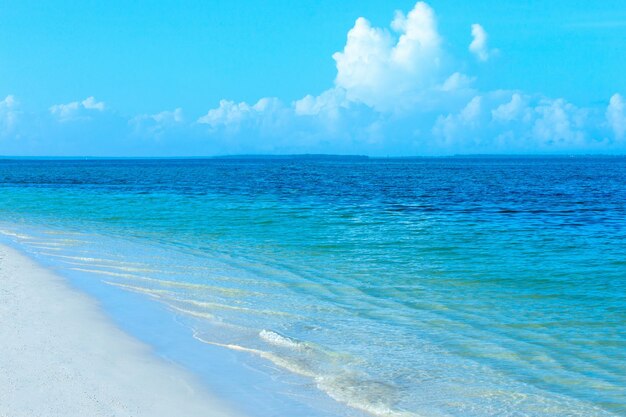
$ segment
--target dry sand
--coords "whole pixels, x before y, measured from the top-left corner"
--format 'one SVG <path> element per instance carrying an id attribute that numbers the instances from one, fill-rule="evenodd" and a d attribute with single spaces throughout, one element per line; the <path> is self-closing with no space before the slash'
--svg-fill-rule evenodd
<path id="1" fill-rule="evenodd" d="M 94 300 L 72 288 L 62 279 L 11 248 L 0 245 L 0 417 L 96 417 L 103 416 L 190 417 L 194 416 L 217 417 L 236 415 L 222 403 L 203 388 L 190 374 L 153 354 L 149 348 L 120 330 L 104 315 Z"/>

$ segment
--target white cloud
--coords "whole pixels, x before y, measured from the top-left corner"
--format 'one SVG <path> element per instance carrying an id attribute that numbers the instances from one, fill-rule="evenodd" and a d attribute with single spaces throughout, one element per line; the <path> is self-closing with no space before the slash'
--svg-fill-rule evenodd
<path id="1" fill-rule="evenodd" d="M 606 118 L 614 134 L 616 139 L 620 140 L 624 139 L 626 132 L 626 106 L 624 98 L 619 94 L 614 94 L 611 98 L 606 111 Z"/>
<path id="2" fill-rule="evenodd" d="M 59 120 L 64 121 L 72 119 L 75 114 L 79 111 L 81 104 L 78 102 L 70 102 L 72 103 L 54 105 L 50 107 L 50 113 L 56 116 Z"/>
<path id="3" fill-rule="evenodd" d="M 13 95 L 8 95 L 4 99 L 0 101 L 0 110 L 3 111 L 15 107 L 16 103 L 16 101 Z"/>
<path id="4" fill-rule="evenodd" d="M 435 145 L 440 151 L 463 152 L 503 152 L 508 153 L 542 151 L 574 151 L 584 149 L 596 149 L 604 142 L 590 134 L 598 123 L 589 109 L 581 109 L 563 99 L 551 99 L 543 97 L 533 97 L 516 92 L 512 93 L 497 91 L 481 96 L 477 96 L 468 102 L 459 112 L 439 116 L 436 121 L 432 130 Z"/>
<path id="5" fill-rule="evenodd" d="M 363 103 L 379 111 L 390 111 L 411 106 L 418 102 L 422 94 L 440 81 L 441 76 L 443 53 L 441 47 L 441 38 L 438 32 L 434 11 L 425 2 L 418 2 L 406 16 L 398 10 L 391 26 L 397 37 L 387 29 L 372 27 L 370 22 L 362 17 L 356 20 L 354 27 L 348 32 L 346 44 L 342 52 L 335 53 L 333 57 L 336 62 L 337 71 L 335 87 L 345 90 L 347 99 L 354 102 Z"/>
<path id="6" fill-rule="evenodd" d="M 321 115 L 326 116 L 332 119 L 336 119 L 339 115 L 340 108 L 347 108 L 349 104 L 345 96 L 345 90 L 336 88 L 332 88 L 317 96 L 308 95 L 301 99 L 294 102 L 293 104 L 295 113 L 300 116 L 306 116 Z"/>
<path id="7" fill-rule="evenodd" d="M 179 123 L 183 122 L 184 118 L 183 116 L 183 112 L 181 108 L 178 108 L 173 111 L 164 111 L 154 114 L 150 116 L 155 122 L 163 124 L 172 124 Z"/>
<path id="8" fill-rule="evenodd" d="M 263 124 L 263 122 L 273 118 L 285 106 L 276 98 L 262 98 L 256 104 L 252 105 L 245 102 L 236 103 L 229 100 L 221 100 L 218 107 L 208 111 L 208 113 L 197 120 L 198 123 L 208 125 L 212 128 L 227 127 L 237 130 L 242 125 L 252 121 L 256 124 Z"/>
<path id="9" fill-rule="evenodd" d="M 344 141 L 357 140 L 361 144 L 385 146 L 385 135 L 398 135 L 397 129 L 414 137 L 418 133 L 432 130 L 424 124 L 432 123 L 433 116 L 423 117 L 443 109 L 451 110 L 476 95 L 471 86 L 475 79 L 457 71 L 446 70 L 443 63 L 446 56 L 442 48 L 442 39 L 438 32 L 434 12 L 426 3 L 418 2 L 408 14 L 397 11 L 389 29 L 373 27 L 366 18 L 359 18 L 349 32 L 343 51 L 334 54 L 337 70 L 334 86 L 317 96 L 307 95 L 288 106 L 273 98 L 265 98 L 254 104 L 222 100 L 219 105 L 198 119 L 198 123 L 210 126 L 211 135 L 243 135 L 277 136 L 269 130 L 283 131 L 309 145 L 313 137 L 320 141 Z M 471 105 L 463 117 L 470 118 Z M 478 100 L 473 105 L 480 105 Z"/>
<path id="10" fill-rule="evenodd" d="M 34 123 L 16 123 L 17 117 L 26 118 L 17 109 L 12 95 L 0 101 L 0 136 L 24 134 L 33 144 L 33 153 L 68 154 L 99 154 L 88 150 L 99 145 L 102 153 L 108 149 L 108 154 L 131 152 L 136 155 L 204 155 L 230 153 L 365 153 L 373 155 L 410 155 L 423 154 L 606 151 L 626 151 L 626 104 L 622 96 L 616 93 L 605 108 L 580 108 L 566 101 L 517 91 L 480 91 L 474 85 L 475 78 L 461 72 L 462 66 L 446 54 L 433 9 L 420 1 L 407 14 L 397 12 L 389 28 L 377 28 L 364 18 L 360 17 L 349 31 L 344 48 L 333 55 L 337 71 L 333 84 L 319 95 L 309 94 L 288 104 L 270 96 L 253 103 L 224 100 L 200 117 L 186 118 L 181 108 L 129 118 L 107 109 L 104 103 L 90 96 L 84 100 L 52 106 L 49 110 L 54 117 L 34 115 Z M 477 24 L 472 26 L 473 41 L 470 50 L 483 62 L 498 51 L 489 48 L 487 32 Z M 9 141 L 3 141 L 0 153 L 8 148 Z M 85 123 L 56 123 L 79 120 Z M 47 140 L 48 148 L 38 147 Z"/>
<path id="11" fill-rule="evenodd" d="M 475 96 L 462 108 L 458 114 L 449 114 L 445 116 L 442 115 L 438 117 L 432 130 L 433 134 L 444 140 L 438 144 L 445 147 L 456 145 L 460 142 L 465 142 L 469 140 L 475 141 L 476 134 L 475 130 L 479 125 L 483 109 L 483 97 L 479 96 Z M 470 132 L 470 136 L 465 135 Z"/>
<path id="12" fill-rule="evenodd" d="M 492 111 L 492 116 L 495 121 L 504 122 L 509 122 L 522 119 L 527 120 L 530 116 L 527 104 L 527 99 L 518 93 L 514 93 L 509 102 L 500 105 Z"/>
<path id="13" fill-rule="evenodd" d="M 0 100 L 0 135 L 6 135 L 13 131 L 16 126 L 18 118 L 19 113 L 17 109 L 17 102 L 13 95 L 8 95 L 2 100 Z"/>
<path id="14" fill-rule="evenodd" d="M 469 125 L 474 124 L 478 118 L 481 113 L 482 107 L 482 97 L 477 96 L 472 99 L 460 113 L 460 120 Z"/>
<path id="15" fill-rule="evenodd" d="M 488 35 L 484 28 L 479 24 L 473 24 L 471 27 L 471 32 L 473 39 L 469 46 L 469 51 L 475 55 L 480 61 L 487 61 L 490 57 L 493 52 L 489 50 L 488 45 Z"/>
<path id="16" fill-rule="evenodd" d="M 537 117 L 534 123 L 532 132 L 536 138 L 544 144 L 553 145 L 557 147 L 571 147 L 577 145 L 582 145 L 585 139 L 585 125 L 587 115 L 586 111 L 578 108 L 572 104 L 567 102 L 563 99 L 551 100 L 545 99 L 540 102 L 538 106 L 534 109 Z"/>
<path id="17" fill-rule="evenodd" d="M 49 110 L 52 115 L 56 117 L 59 121 L 64 122 L 76 120 L 88 120 L 90 117 L 90 113 L 97 112 L 101 112 L 105 110 L 105 104 L 102 102 L 98 102 L 92 95 L 82 101 L 76 101 L 64 104 L 58 104 L 51 106 Z"/>
<path id="18" fill-rule="evenodd" d="M 92 95 L 81 102 L 82 106 L 86 109 L 103 111 L 105 109 L 105 105 L 104 102 L 97 102 L 95 98 Z"/>
<path id="19" fill-rule="evenodd" d="M 168 130 L 179 127 L 184 123 L 184 118 L 183 111 L 180 107 L 172 111 L 164 111 L 154 114 L 137 116 L 130 120 L 129 124 L 133 126 L 135 134 L 151 136 L 159 138 Z"/>
<path id="20" fill-rule="evenodd" d="M 441 90 L 447 92 L 452 92 L 460 90 L 469 89 L 474 80 L 474 78 L 469 77 L 459 72 L 455 72 L 449 77 L 445 80 L 441 87 Z"/>
<path id="21" fill-rule="evenodd" d="M 212 127 L 217 127 L 221 125 L 226 125 L 240 123 L 246 117 L 255 111 L 254 107 L 244 102 L 238 103 L 228 100 L 221 100 L 218 108 L 210 109 L 206 115 L 199 118 L 198 123 L 210 125 Z"/>

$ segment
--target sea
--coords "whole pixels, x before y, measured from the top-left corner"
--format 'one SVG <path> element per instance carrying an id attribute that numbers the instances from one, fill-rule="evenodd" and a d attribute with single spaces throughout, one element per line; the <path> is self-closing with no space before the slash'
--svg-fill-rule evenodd
<path id="1" fill-rule="evenodd" d="M 90 295 L 119 327 L 147 344 L 155 354 L 191 372 L 209 389 L 250 417 L 575 416 L 626 416 L 626 157 L 579 156 L 396 158 L 309 156 L 254 156 L 196 159 L 0 159 L 0 243 L 8 244 L 64 277 L 73 287 Z"/>

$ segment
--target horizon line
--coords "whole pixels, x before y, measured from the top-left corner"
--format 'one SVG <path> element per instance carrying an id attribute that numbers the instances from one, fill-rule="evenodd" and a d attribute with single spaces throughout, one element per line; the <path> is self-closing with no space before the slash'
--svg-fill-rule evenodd
<path id="1" fill-rule="evenodd" d="M 0 160 L 197 160 L 220 159 L 335 159 L 343 158 L 350 159 L 426 159 L 449 158 L 553 158 L 599 157 L 606 158 L 613 158 L 626 157 L 625 153 L 618 154 L 602 153 L 503 153 L 499 154 L 493 153 L 458 154 L 432 155 L 413 155 L 401 156 L 395 155 L 377 156 L 362 154 L 302 153 L 292 154 L 236 154 L 189 156 L 180 155 L 172 156 L 109 156 L 75 155 L 52 156 L 48 155 L 0 155 Z"/>

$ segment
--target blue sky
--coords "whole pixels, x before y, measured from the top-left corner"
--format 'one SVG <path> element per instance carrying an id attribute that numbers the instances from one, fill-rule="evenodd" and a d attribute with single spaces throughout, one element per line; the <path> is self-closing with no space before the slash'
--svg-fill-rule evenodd
<path id="1" fill-rule="evenodd" d="M 199 1 L 121 2 L 0 0 L 0 155 L 206 155 L 240 153 L 290 153 L 313 152 L 407 155 L 465 153 L 622 153 L 626 152 L 626 54 L 621 53 L 626 35 L 626 4 L 621 0 L 607 0 L 602 2 L 527 0 L 522 2 L 441 0 L 424 3 L 405 1 Z"/>

